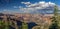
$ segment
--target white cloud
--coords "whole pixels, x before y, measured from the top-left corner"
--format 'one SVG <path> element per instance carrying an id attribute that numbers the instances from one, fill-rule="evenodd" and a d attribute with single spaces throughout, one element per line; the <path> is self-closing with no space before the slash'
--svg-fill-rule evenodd
<path id="1" fill-rule="evenodd" d="M 55 5 L 55 3 L 49 2 L 49 5 Z"/>
<path id="2" fill-rule="evenodd" d="M 60 10 L 60 6 L 58 6 L 58 10 Z"/>
<path id="3" fill-rule="evenodd" d="M 3 9 L 4 12 L 10 11 L 7 9 Z"/>
<path id="4" fill-rule="evenodd" d="M 54 3 L 50 2 L 46 2 L 42 1 L 42 2 L 35 3 L 30 5 L 27 6 L 29 7 L 47 7 L 55 5 Z"/>
<path id="5" fill-rule="evenodd" d="M 35 12 L 33 11 L 39 12 L 37 10 L 47 9 L 45 8 L 50 7 L 54 7 L 55 5 L 55 3 L 42 1 L 41 2 L 37 2 L 33 4 L 29 2 L 21 2 L 22 4 L 26 4 L 26 8 L 22 7 L 20 7 L 20 11 L 29 12 L 27 13 L 31 12 Z M 52 11 L 51 10 L 51 12 L 52 12 Z"/>
<path id="6" fill-rule="evenodd" d="M 16 6 L 14 6 L 14 8 L 19 8 Z"/>
<path id="7" fill-rule="evenodd" d="M 3 11 L 8 11 L 4 9 Z"/>
<path id="8" fill-rule="evenodd" d="M 28 2 L 20 2 L 23 4 L 27 4 L 28 5 L 32 3 Z"/>
<path id="9" fill-rule="evenodd" d="M 38 2 L 41 4 L 45 4 L 45 1 L 40 1 L 42 2 Z"/>

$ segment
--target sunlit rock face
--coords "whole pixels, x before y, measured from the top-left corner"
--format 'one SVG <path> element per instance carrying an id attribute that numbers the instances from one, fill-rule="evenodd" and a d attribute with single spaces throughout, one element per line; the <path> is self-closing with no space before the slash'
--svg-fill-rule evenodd
<path id="1" fill-rule="evenodd" d="M 14 16 L 17 16 L 17 20 L 21 20 L 20 21 L 28 23 L 31 22 L 35 22 L 37 24 L 41 23 L 44 24 L 45 23 L 46 25 L 46 23 L 50 24 L 51 23 L 51 19 L 49 18 L 52 18 L 53 14 L 50 14 L 50 17 L 49 14 L 21 14 L 17 15 Z M 19 18 L 20 19 L 18 19 L 18 18 Z"/>
<path id="2" fill-rule="evenodd" d="M 24 21 L 22 20 L 29 22 L 34 22 L 36 19 L 36 21 L 39 20 L 44 20 L 48 19 L 46 20 L 50 20 L 51 17 L 55 15 L 51 14 L 30 14 L 26 13 L 28 14 L 17 14 L 11 15 L 13 16 L 8 15 L 6 15 L 11 17 L 9 18 L 13 18 L 11 19 L 15 18 L 17 20 L 21 20 Z M 3 16 L 5 15 L 1 16 L 0 17 L 5 17 Z M 46 19 L 45 19 L 45 18 L 46 18 Z"/>
<path id="3" fill-rule="evenodd" d="M 12 22 L 16 24 L 15 25 L 19 26 L 22 25 L 22 22 L 27 23 L 30 28 L 34 27 L 32 26 L 41 25 L 47 26 L 51 25 L 52 21 L 51 23 L 52 20 L 50 19 L 55 15 L 51 14 L 50 15 L 48 14 L 27 14 L 29 13 L 24 14 L 20 14 L 16 13 L 18 14 L 12 14 L 14 15 L 10 14 L 12 15 L 6 14 L 2 16 L 0 16 L 0 17 L 4 18 L 2 19 L 6 21 L 9 20 L 12 24 Z M 8 18 L 8 19 L 7 20 L 7 18 Z M 14 26 L 14 25 L 13 24 L 13 26 Z"/>
<path id="4" fill-rule="evenodd" d="M 51 17 L 55 15 L 51 14 L 31 14 L 25 13 L 27 14 L 15 14 L 11 16 L 10 15 L 4 16 L 2 17 L 4 18 L 8 16 L 10 17 L 10 19 L 14 20 L 15 22 L 15 20 L 27 23 L 34 22 L 39 25 L 40 24 L 51 24 L 51 19 L 49 18 L 53 18 Z"/>

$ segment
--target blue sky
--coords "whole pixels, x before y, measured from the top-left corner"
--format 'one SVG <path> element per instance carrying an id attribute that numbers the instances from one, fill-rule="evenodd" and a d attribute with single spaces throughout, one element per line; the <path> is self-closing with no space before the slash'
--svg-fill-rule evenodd
<path id="1" fill-rule="evenodd" d="M 21 3 L 22 2 L 29 2 L 33 4 L 36 3 L 43 1 L 48 2 L 57 3 L 55 4 L 60 5 L 59 1 L 60 3 L 60 0 L 0 0 L 0 12 L 12 12 L 10 13 L 14 12 L 19 13 L 24 11 L 21 11 L 19 7 L 21 6 L 22 7 L 26 7 L 26 5 Z M 35 12 L 35 11 L 34 10 L 34 12 Z"/>

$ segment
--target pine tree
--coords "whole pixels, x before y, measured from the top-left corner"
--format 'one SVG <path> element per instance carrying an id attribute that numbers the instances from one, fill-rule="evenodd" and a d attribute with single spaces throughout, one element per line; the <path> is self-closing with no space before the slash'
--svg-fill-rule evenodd
<path id="1" fill-rule="evenodd" d="M 22 29 L 28 29 L 28 27 L 27 23 L 24 23 L 23 21 L 22 25 Z"/>
<path id="2" fill-rule="evenodd" d="M 25 21 L 22 17 L 23 22 L 22 20 L 22 27 L 21 25 L 22 29 L 28 29 L 28 24 L 25 22 L 23 21 Z"/>
<path id="3" fill-rule="evenodd" d="M 58 12 L 57 14 L 58 9 L 56 5 L 54 8 L 54 16 L 52 22 L 52 24 L 49 29 L 58 29 L 58 21 L 57 16 L 58 18 Z"/>

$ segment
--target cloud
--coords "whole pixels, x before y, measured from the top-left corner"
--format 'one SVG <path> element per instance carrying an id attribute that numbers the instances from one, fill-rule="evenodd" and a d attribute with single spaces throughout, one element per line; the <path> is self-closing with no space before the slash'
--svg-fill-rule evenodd
<path id="1" fill-rule="evenodd" d="M 17 6 L 13 6 L 15 8 L 19 8 Z"/>
<path id="2" fill-rule="evenodd" d="M 20 10 L 21 11 L 25 13 L 26 11 L 26 13 L 35 12 L 39 13 L 38 9 L 39 10 L 45 9 L 49 9 L 48 10 L 53 8 L 54 10 L 54 6 L 57 4 L 50 2 L 40 1 L 42 2 L 38 2 L 31 4 L 33 3 L 27 2 L 21 2 L 22 4 L 26 4 L 26 7 L 22 7 L 21 5 Z M 52 12 L 51 10 L 50 12 Z M 48 12 L 48 11 L 47 10 L 47 12 Z"/>
<path id="3" fill-rule="evenodd" d="M 60 6 L 58 4 L 58 10 L 60 10 Z"/>
<path id="4" fill-rule="evenodd" d="M 42 7 L 40 8 L 44 7 L 45 9 L 45 7 L 54 6 L 56 4 L 51 2 L 46 2 L 42 1 L 42 2 L 35 3 L 27 6 L 30 7 Z"/>
<path id="5" fill-rule="evenodd" d="M 4 9 L 3 11 L 5 12 L 10 10 Z"/>
<path id="6" fill-rule="evenodd" d="M 58 8 L 58 13 L 60 13 L 60 6 L 58 5 L 57 4 Z"/>
<path id="7" fill-rule="evenodd" d="M 28 2 L 20 2 L 23 4 L 27 4 L 28 5 L 32 3 Z"/>

